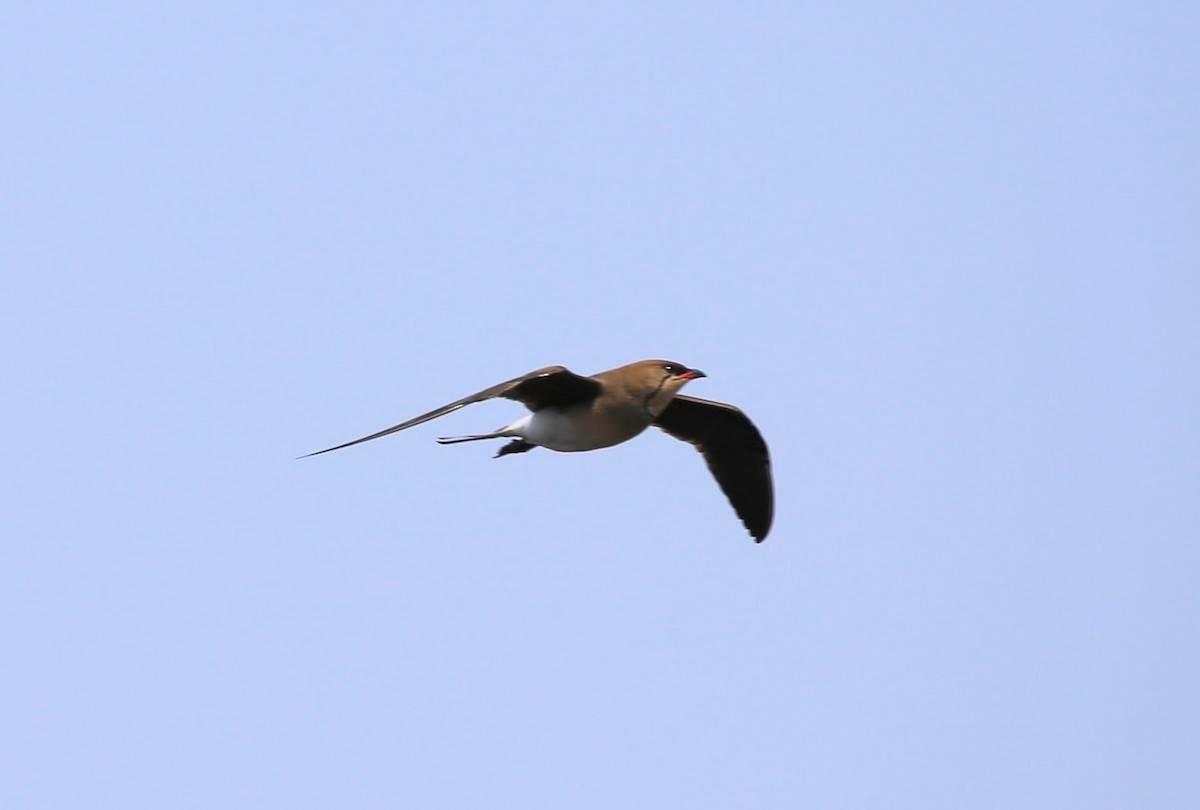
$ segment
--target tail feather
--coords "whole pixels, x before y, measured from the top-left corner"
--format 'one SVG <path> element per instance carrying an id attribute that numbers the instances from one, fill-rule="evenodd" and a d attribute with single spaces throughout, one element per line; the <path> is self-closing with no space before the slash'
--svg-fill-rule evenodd
<path id="1" fill-rule="evenodd" d="M 505 434 L 499 433 L 490 433 L 486 434 L 472 435 L 460 437 L 441 437 L 437 439 L 437 442 L 444 445 L 498 438 L 503 438 Z"/>

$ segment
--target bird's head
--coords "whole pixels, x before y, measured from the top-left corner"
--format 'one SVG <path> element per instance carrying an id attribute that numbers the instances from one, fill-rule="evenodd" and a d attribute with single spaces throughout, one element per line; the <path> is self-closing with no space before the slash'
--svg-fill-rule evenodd
<path id="1" fill-rule="evenodd" d="M 633 365 L 633 370 L 640 387 L 647 391 L 646 405 L 649 411 L 656 416 L 664 410 L 674 396 L 690 381 L 707 376 L 704 372 L 673 361 L 663 360 L 645 360 Z"/>

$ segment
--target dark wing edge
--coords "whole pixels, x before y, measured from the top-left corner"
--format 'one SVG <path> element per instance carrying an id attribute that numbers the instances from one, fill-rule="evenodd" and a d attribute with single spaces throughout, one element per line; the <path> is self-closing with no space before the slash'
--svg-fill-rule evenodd
<path id="1" fill-rule="evenodd" d="M 677 394 L 654 424 L 673 437 L 692 444 L 703 456 L 710 471 L 744 525 L 756 542 L 762 542 L 769 533 L 773 519 L 774 495 L 768 448 L 759 430 L 741 410 L 731 405 Z"/>
<path id="2" fill-rule="evenodd" d="M 590 382 L 598 393 L 599 383 L 589 378 L 578 377 L 562 366 L 549 366 L 498 384 L 391 427 L 361 438 L 298 457 L 307 458 L 370 441 L 430 421 L 458 410 L 466 406 L 498 397 L 503 397 L 520 401 L 536 411 L 531 402 L 541 406 L 555 403 L 543 401 L 555 397 L 560 387 L 575 396 L 586 388 L 582 381 Z M 562 381 L 557 389 L 555 382 Z"/>
<path id="3" fill-rule="evenodd" d="M 536 411 L 546 407 L 562 407 L 595 399 L 603 388 L 599 381 L 590 377 L 578 375 L 561 366 L 551 366 L 512 381 L 508 387 L 499 396 L 520 402 L 532 411 Z"/>

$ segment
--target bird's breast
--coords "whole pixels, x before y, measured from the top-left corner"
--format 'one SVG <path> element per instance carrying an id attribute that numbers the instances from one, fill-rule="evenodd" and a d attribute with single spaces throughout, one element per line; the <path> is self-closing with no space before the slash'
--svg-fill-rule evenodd
<path id="1" fill-rule="evenodd" d="M 605 414 L 586 409 L 564 411 L 552 408 L 545 408 L 530 415 L 521 429 L 521 434 L 527 441 L 552 450 L 563 452 L 579 452 L 609 447 L 631 439 L 643 431 L 650 425 L 649 417 L 641 419 L 625 414 Z"/>

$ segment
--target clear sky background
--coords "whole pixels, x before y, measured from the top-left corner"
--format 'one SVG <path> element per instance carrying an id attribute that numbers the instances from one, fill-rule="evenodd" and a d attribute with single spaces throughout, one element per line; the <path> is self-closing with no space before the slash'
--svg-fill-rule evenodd
<path id="1" fill-rule="evenodd" d="M 6 808 L 1098 808 L 1200 808 L 1200 396 L 1200 7 L 1193 3 L 93 3 L 12 2 L 2 12 L 3 101 L 0 272 L 3 397 L 0 802 Z M 692 448 L 655 431 L 606 452 L 491 458 L 492 445 L 437 446 L 433 437 L 492 429 L 522 412 L 515 403 L 491 402 L 375 443 L 297 462 L 295 456 L 372 432 L 503 379 L 555 362 L 586 373 L 660 356 L 706 370 L 688 393 L 739 404 L 763 430 L 773 453 L 778 502 L 774 533 L 759 547 L 748 538 Z"/>

